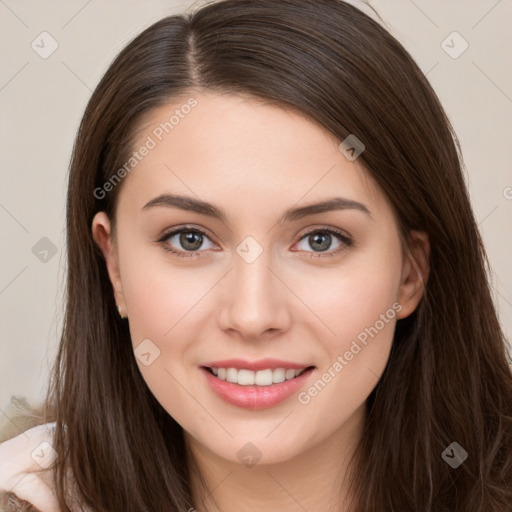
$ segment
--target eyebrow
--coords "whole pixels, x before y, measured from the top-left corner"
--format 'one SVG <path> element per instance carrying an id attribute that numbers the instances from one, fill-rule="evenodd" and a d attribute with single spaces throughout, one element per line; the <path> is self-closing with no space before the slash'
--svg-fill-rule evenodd
<path id="1" fill-rule="evenodd" d="M 347 198 L 339 197 L 334 197 L 323 201 L 287 210 L 278 221 L 278 223 L 291 222 L 311 215 L 338 210 L 352 210 L 361 211 L 373 219 L 371 212 L 364 204 Z M 198 213 L 212 217 L 225 222 L 227 218 L 226 213 L 220 208 L 210 203 L 187 196 L 172 194 L 162 194 L 152 199 L 143 206 L 142 210 L 149 209 L 155 207 L 164 207 L 177 208 Z"/>

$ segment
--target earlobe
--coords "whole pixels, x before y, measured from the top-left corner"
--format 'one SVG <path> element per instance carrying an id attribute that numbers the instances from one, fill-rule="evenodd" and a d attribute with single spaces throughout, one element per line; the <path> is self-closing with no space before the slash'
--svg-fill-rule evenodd
<path id="1" fill-rule="evenodd" d="M 122 311 L 126 311 L 122 283 L 120 275 L 118 258 L 116 248 L 113 242 L 110 219 L 105 212 L 101 211 L 96 214 L 93 219 L 91 228 L 93 238 L 100 249 L 104 257 L 109 277 L 112 285 L 115 298 L 118 307 L 121 307 Z"/>
<path id="2" fill-rule="evenodd" d="M 424 232 L 412 230 L 409 234 L 408 246 L 407 246 L 402 269 L 402 276 L 398 301 L 402 304 L 402 308 L 397 316 L 398 319 L 405 318 L 414 312 L 421 300 L 424 294 L 430 271 L 430 244 L 428 235 Z"/>

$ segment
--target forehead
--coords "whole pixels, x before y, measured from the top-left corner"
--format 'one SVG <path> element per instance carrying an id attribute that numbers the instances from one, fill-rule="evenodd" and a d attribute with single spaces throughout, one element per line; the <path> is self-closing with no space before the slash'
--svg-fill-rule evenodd
<path id="1" fill-rule="evenodd" d="M 123 195 L 127 204 L 142 206 L 151 198 L 163 192 L 188 193 L 219 204 L 234 203 L 257 206 L 259 200 L 265 199 L 270 204 L 286 201 L 286 203 L 309 202 L 334 194 L 373 203 L 376 208 L 384 207 L 384 199 L 368 173 L 358 161 L 349 161 L 339 149 L 340 140 L 313 120 L 294 110 L 275 106 L 249 96 L 199 92 L 192 92 L 148 112 L 137 126 L 133 151 L 148 147 L 125 179 Z"/>

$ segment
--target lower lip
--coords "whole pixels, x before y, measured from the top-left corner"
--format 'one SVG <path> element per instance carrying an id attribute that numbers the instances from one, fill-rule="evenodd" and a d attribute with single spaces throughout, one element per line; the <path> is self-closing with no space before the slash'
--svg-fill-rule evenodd
<path id="1" fill-rule="evenodd" d="M 253 409 L 262 409 L 269 408 L 278 404 L 290 397 L 304 385 L 306 381 L 313 372 L 315 368 L 310 368 L 306 370 L 300 375 L 290 380 L 268 386 L 263 386 L 249 385 L 245 386 L 219 379 L 203 367 L 200 368 L 204 374 L 211 389 L 222 399 L 228 403 L 242 408 Z"/>

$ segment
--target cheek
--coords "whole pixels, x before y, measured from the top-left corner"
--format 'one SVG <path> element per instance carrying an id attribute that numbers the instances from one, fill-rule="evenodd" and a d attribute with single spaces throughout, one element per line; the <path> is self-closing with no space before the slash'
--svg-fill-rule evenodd
<path id="1" fill-rule="evenodd" d="M 192 411 L 190 396 L 186 390 L 190 388 L 191 376 L 188 369 L 192 360 L 189 356 L 194 345 L 194 319 L 201 314 L 201 300 L 210 288 L 208 276 L 202 276 L 197 273 L 180 271 L 162 263 L 142 264 L 138 263 L 132 268 L 126 263 L 126 278 L 123 278 L 123 288 L 129 314 L 129 325 L 132 344 L 141 374 L 151 392 L 164 408 L 180 423 L 193 431 L 195 423 L 204 411 L 196 410 Z M 149 365 L 140 355 L 149 353 Z"/>
<path id="2" fill-rule="evenodd" d="M 372 250 L 351 253 L 339 266 L 311 269 L 307 278 L 295 279 L 295 290 L 319 320 L 316 325 L 324 325 L 325 339 L 335 346 L 355 337 L 366 328 L 375 324 L 392 306 L 397 301 L 401 274 L 401 261 L 394 245 L 376 244 Z M 378 323 L 387 336 L 389 330 Z M 389 317 L 396 311 L 392 308 Z"/>
<path id="3" fill-rule="evenodd" d="M 308 323 L 313 337 L 318 340 L 322 350 L 320 376 L 324 372 L 328 373 L 325 377 L 330 389 L 342 394 L 349 400 L 354 400 L 354 406 L 363 401 L 375 386 L 388 360 L 393 338 L 397 314 L 403 307 L 397 302 L 401 271 L 401 263 L 396 245 L 388 244 L 376 245 L 374 249 L 363 252 L 346 259 L 343 264 L 336 268 L 317 270 L 307 281 L 310 286 L 300 288 L 298 293 L 307 298 L 307 302 L 318 321 Z"/>
<path id="4" fill-rule="evenodd" d="M 195 368 L 194 351 L 199 338 L 196 334 L 201 320 L 206 314 L 204 307 L 208 303 L 205 299 L 213 285 L 218 281 L 219 276 L 208 269 L 187 270 L 165 260 L 165 255 L 155 257 L 154 251 L 147 251 L 146 257 L 133 255 L 124 261 L 123 289 L 129 315 L 129 325 L 132 345 L 136 355 L 144 349 L 144 354 L 149 351 L 154 362 L 147 366 L 138 357 L 138 364 L 144 379 L 155 396 L 160 400 L 172 396 L 172 412 L 179 411 L 181 406 L 186 407 L 190 402 L 179 383 L 188 382 L 193 376 L 190 369 Z"/>
<path id="5" fill-rule="evenodd" d="M 182 263 L 170 262 L 163 249 L 152 247 L 124 257 L 122 269 L 123 292 L 130 318 L 130 327 L 134 344 L 140 339 L 152 338 L 168 345 L 168 340 L 173 340 L 173 349 L 179 349 L 179 345 L 175 345 L 176 331 L 184 328 L 186 324 L 191 322 L 201 309 L 201 302 L 215 281 L 215 275 L 211 276 L 211 271 L 197 267 L 193 270 L 187 269 L 187 262 Z"/>

